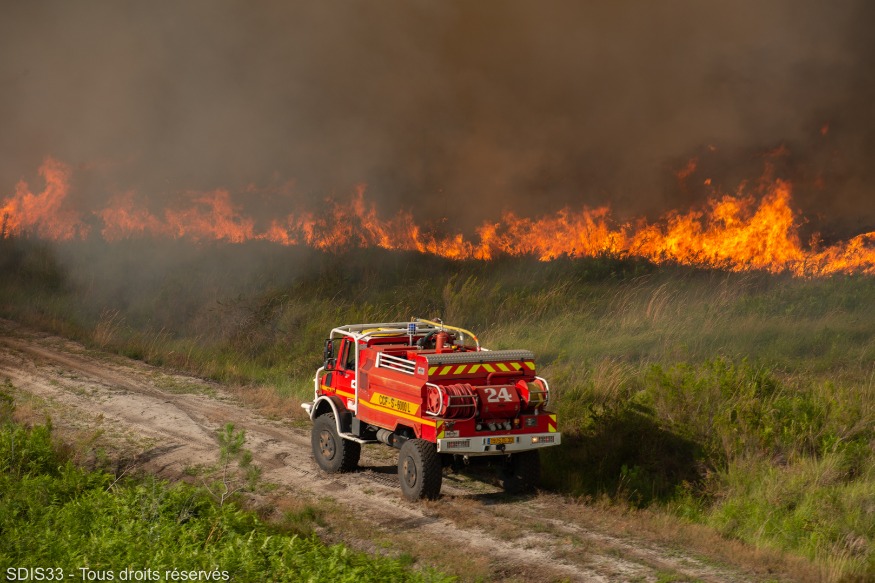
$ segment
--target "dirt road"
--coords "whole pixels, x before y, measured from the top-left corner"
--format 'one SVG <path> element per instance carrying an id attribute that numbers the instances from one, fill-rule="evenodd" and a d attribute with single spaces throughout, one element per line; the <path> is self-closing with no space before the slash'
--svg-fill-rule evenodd
<path id="1" fill-rule="evenodd" d="M 325 509 L 323 536 L 370 552 L 407 553 L 420 562 L 467 579 L 539 581 L 755 581 L 779 576 L 763 569 L 726 564 L 727 553 L 690 552 L 682 543 L 668 544 L 646 533 L 633 532 L 639 522 L 625 520 L 548 493 L 522 498 L 505 496 L 487 482 L 446 474 L 440 500 L 414 504 L 401 498 L 392 451 L 384 446 L 366 446 L 358 473 L 330 476 L 320 472 L 311 457 L 308 425 L 298 417 L 297 421 L 268 419 L 251 406 L 246 406 L 226 387 L 115 356 L 88 350 L 76 343 L 36 332 L 0 319 L 0 383 L 9 379 L 22 405 L 51 415 L 55 426 L 71 435 L 92 436 L 110 445 L 119 467 L 131 466 L 174 480 L 191 475 L 193 466 L 215 463 L 218 454 L 217 431 L 229 422 L 246 431 L 246 444 L 263 470 L 262 481 L 279 486 L 269 500 L 300 499 Z"/>

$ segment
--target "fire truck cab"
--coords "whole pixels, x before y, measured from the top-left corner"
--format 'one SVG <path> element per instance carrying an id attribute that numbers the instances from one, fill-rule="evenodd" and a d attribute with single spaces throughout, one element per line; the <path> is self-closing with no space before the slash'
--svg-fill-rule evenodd
<path id="1" fill-rule="evenodd" d="M 548 382 L 535 374 L 534 354 L 526 350 L 491 350 L 481 347 L 476 336 L 468 330 L 429 320 L 416 319 L 406 322 L 358 324 L 334 327 L 325 343 L 322 365 L 314 377 L 314 401 L 302 404 L 313 422 L 311 437 L 313 454 L 318 465 L 327 472 L 349 472 L 357 467 L 363 443 L 383 443 L 399 449 L 398 469 L 402 492 L 407 499 L 437 498 L 441 489 L 443 467 L 458 461 L 480 456 L 501 456 L 504 489 L 513 493 L 536 485 L 540 472 L 539 449 L 562 443 L 555 415 L 546 410 L 550 394 Z"/>

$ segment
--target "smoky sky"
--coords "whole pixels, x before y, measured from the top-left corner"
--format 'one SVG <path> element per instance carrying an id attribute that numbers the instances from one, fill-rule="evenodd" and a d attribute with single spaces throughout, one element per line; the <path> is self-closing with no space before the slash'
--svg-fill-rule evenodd
<path id="1" fill-rule="evenodd" d="M 402 207 L 430 220 L 444 217 L 466 227 L 509 209 L 528 216 L 570 207 L 610 205 L 618 215 L 652 214 L 695 204 L 708 193 L 696 186 L 708 177 L 728 190 L 760 174 L 772 150 L 785 147 L 774 166 L 797 184 L 793 203 L 831 228 L 875 227 L 875 164 L 875 46 L 871 29 L 875 11 L 866 0 L 676 1 L 464 1 L 236 2 L 215 0 L 6 2 L 0 8 L 0 196 L 9 195 L 20 178 L 37 183 L 36 168 L 49 155 L 74 167 L 77 200 L 94 205 L 111 193 L 132 190 L 154 207 L 171 204 L 186 191 L 228 188 L 237 202 L 283 211 L 332 196 L 344 198 L 361 182 L 385 214 Z M 693 158 L 699 162 L 687 185 L 673 174 Z"/>

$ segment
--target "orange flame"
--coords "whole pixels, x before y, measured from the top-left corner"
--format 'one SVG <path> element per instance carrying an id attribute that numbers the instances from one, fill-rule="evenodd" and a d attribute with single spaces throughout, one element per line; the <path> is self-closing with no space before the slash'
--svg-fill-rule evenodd
<path id="1" fill-rule="evenodd" d="M 45 190 L 34 195 L 23 180 L 17 183 L 14 195 L 4 200 L 0 206 L 0 236 L 6 236 L 22 232 L 32 232 L 41 237 L 57 240 L 68 240 L 87 236 L 89 230 L 73 211 L 63 209 L 62 205 L 69 192 L 70 169 L 62 163 L 48 157 L 41 166 L 39 172 L 46 184 Z"/>
<path id="2" fill-rule="evenodd" d="M 782 181 L 776 181 L 772 188 L 757 205 L 753 197 L 740 197 L 724 196 L 721 200 L 711 200 L 711 209 L 709 213 L 693 212 L 668 217 L 666 228 L 654 225 L 644 227 L 631 238 L 627 248 L 631 254 L 646 257 L 657 263 L 668 260 L 686 263 L 725 267 L 733 270 L 762 269 L 777 272 L 787 270 L 797 272 L 800 264 L 804 263 L 806 255 L 800 245 L 790 206 L 790 186 Z"/>
<path id="3" fill-rule="evenodd" d="M 108 241 L 116 241 L 133 236 L 139 236 L 165 234 L 169 235 L 169 231 L 161 221 L 144 209 L 135 207 L 133 192 L 128 192 L 112 200 L 112 205 L 96 213 L 103 220 L 104 228 L 100 231 L 103 238 Z"/>
<path id="4" fill-rule="evenodd" d="M 325 213 L 303 212 L 272 220 L 266 227 L 259 228 L 255 219 L 245 215 L 226 190 L 193 194 L 190 208 L 166 209 L 158 216 L 136 203 L 133 191 L 114 198 L 108 207 L 93 213 L 103 224 L 100 234 L 107 242 L 139 237 L 183 238 L 195 241 L 222 241 L 237 243 L 260 239 L 283 245 L 305 245 L 322 250 L 338 252 L 355 247 L 379 247 L 384 249 L 413 251 L 447 258 L 489 260 L 504 255 L 528 255 L 546 261 L 562 257 L 580 258 L 608 254 L 645 258 L 656 263 L 673 262 L 739 271 L 762 270 L 812 277 L 840 273 L 875 274 L 875 231 L 820 249 L 815 240 L 805 247 L 800 241 L 795 214 L 791 206 L 791 184 L 776 179 L 765 184 L 757 198 L 741 190 L 735 195 L 714 196 L 707 209 L 668 213 L 656 223 L 617 224 L 607 207 L 574 211 L 566 208 L 548 217 L 525 218 L 506 211 L 498 220 L 481 223 L 471 239 L 460 233 L 440 233 L 417 224 L 409 211 L 400 211 L 387 220 L 380 217 L 374 204 L 365 199 L 365 186 L 358 186 L 348 204 L 328 203 Z M 89 228 L 76 213 L 63 207 L 69 192 L 70 169 L 58 161 L 48 158 L 39 171 L 47 185 L 41 193 L 34 195 L 24 181 L 19 182 L 13 195 L 0 204 L 0 237 L 32 232 L 45 239 L 66 240 L 88 237 Z M 680 173 L 685 178 L 696 168 L 693 162 Z"/>

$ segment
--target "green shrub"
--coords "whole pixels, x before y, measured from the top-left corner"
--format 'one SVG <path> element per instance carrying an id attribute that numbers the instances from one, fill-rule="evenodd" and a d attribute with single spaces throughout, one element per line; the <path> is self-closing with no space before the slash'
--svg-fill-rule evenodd
<path id="1" fill-rule="evenodd" d="M 233 581 L 445 581 L 450 579 L 431 571 L 410 571 L 409 562 L 354 552 L 342 545 L 325 546 L 317 538 L 288 535 L 260 522 L 254 515 L 231 504 L 218 504 L 202 490 L 182 483 L 173 485 L 150 478 L 118 480 L 105 472 L 87 472 L 58 457 L 53 448 L 50 427 L 39 426 L 28 429 L 6 423 L 0 429 L 0 573 L 9 568 L 54 566 L 78 578 L 82 568 L 119 572 L 128 569 L 161 573 L 174 570 L 224 572 Z"/>

